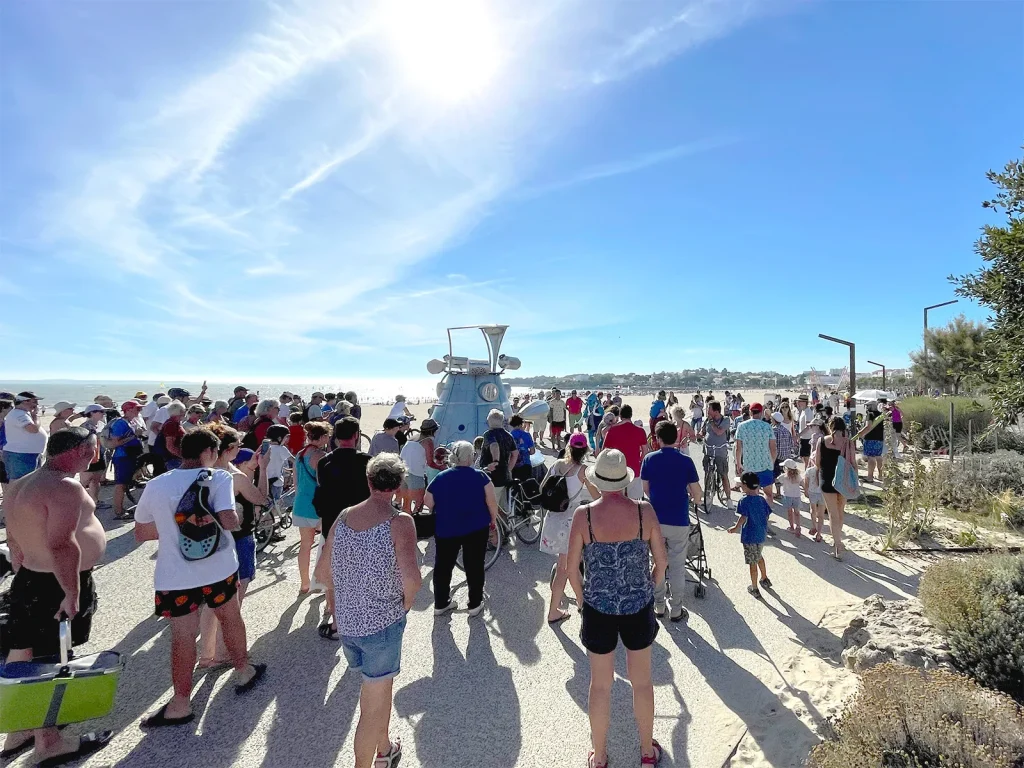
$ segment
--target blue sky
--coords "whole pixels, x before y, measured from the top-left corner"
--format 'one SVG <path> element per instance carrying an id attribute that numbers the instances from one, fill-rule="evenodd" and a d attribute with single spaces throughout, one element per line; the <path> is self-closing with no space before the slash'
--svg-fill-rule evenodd
<path id="1" fill-rule="evenodd" d="M 819 331 L 858 342 L 861 371 L 869 358 L 897 368 L 920 342 L 921 307 L 954 297 L 945 276 L 977 268 L 972 245 L 981 224 L 998 220 L 979 205 L 991 191 L 983 173 L 1020 154 L 1024 122 L 1024 5 L 1016 2 L 765 2 L 722 0 L 403 0 L 283 2 L 13 2 L 0 5 L 0 343 L 7 377 L 272 378 L 424 375 L 424 361 L 445 351 L 444 327 L 489 322 L 510 324 L 505 351 L 523 358 L 523 373 L 671 370 L 705 366 L 790 372 L 845 364 L 843 349 L 817 339 Z M 931 315 L 937 325 L 956 314 L 945 308 Z M 960 303 L 971 318 L 985 312 Z"/>

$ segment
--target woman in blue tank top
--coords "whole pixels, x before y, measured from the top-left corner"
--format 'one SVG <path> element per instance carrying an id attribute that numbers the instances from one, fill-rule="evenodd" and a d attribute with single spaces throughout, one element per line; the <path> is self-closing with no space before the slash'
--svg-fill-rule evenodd
<path id="1" fill-rule="evenodd" d="M 586 473 L 587 480 L 600 491 L 601 499 L 576 509 L 570 534 L 568 573 L 582 614 L 581 640 L 590 658 L 591 676 L 589 707 L 593 748 L 587 759 L 589 768 L 604 768 L 607 764 L 607 736 L 610 718 L 610 697 L 614 674 L 614 653 L 620 638 L 627 651 L 629 673 L 640 740 L 642 765 L 656 765 L 662 757 L 662 747 L 653 739 L 654 695 L 651 674 L 651 648 L 659 629 L 654 613 L 654 586 L 664 581 L 667 565 L 665 543 L 654 511 L 649 503 L 631 501 L 624 493 L 634 477 L 621 451 L 605 449 Z M 582 561 L 586 573 L 579 573 Z M 649 560 L 653 553 L 653 572 Z"/>

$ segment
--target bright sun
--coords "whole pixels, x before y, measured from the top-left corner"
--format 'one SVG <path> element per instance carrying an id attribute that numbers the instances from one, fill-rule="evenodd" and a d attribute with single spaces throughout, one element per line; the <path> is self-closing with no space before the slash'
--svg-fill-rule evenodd
<path id="1" fill-rule="evenodd" d="M 488 15 L 487 0 L 398 0 L 390 5 L 386 25 L 404 76 L 414 88 L 439 100 L 459 101 L 477 94 L 489 83 L 497 71 L 500 61 L 498 41 L 492 20 Z"/>

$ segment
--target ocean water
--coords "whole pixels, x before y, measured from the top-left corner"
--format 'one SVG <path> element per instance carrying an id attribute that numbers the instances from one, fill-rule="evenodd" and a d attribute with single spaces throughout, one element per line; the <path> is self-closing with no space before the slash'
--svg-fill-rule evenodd
<path id="1" fill-rule="evenodd" d="M 266 397 L 276 397 L 286 390 L 307 400 L 313 391 L 330 392 L 355 391 L 363 404 L 393 403 L 396 394 L 403 394 L 411 402 L 433 400 L 436 396 L 436 387 L 440 377 L 411 377 L 407 378 L 354 378 L 341 381 L 317 383 L 228 381 L 208 381 L 207 397 L 213 400 L 230 400 L 235 386 L 242 385 Z M 44 407 L 63 399 L 81 406 L 91 403 L 98 394 L 108 395 L 116 403 L 131 398 L 140 390 L 152 397 L 155 392 L 165 391 L 170 387 L 184 387 L 194 396 L 199 394 L 202 382 L 195 381 L 55 380 L 0 380 L 0 391 L 12 392 L 31 391 L 41 396 L 41 402 Z"/>

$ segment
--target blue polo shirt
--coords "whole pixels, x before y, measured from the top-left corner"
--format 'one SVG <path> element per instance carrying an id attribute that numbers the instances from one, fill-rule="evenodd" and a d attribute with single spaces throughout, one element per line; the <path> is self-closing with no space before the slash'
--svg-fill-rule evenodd
<path id="1" fill-rule="evenodd" d="M 673 447 L 666 447 L 645 456 L 641 466 L 640 479 L 649 483 L 649 497 L 660 524 L 664 525 L 681 526 L 689 526 L 689 497 L 687 488 L 690 483 L 699 482 L 699 477 L 693 460 Z"/>
<path id="2" fill-rule="evenodd" d="M 232 416 L 232 423 L 236 424 L 249 415 L 249 408 L 246 404 L 237 409 Z"/>

